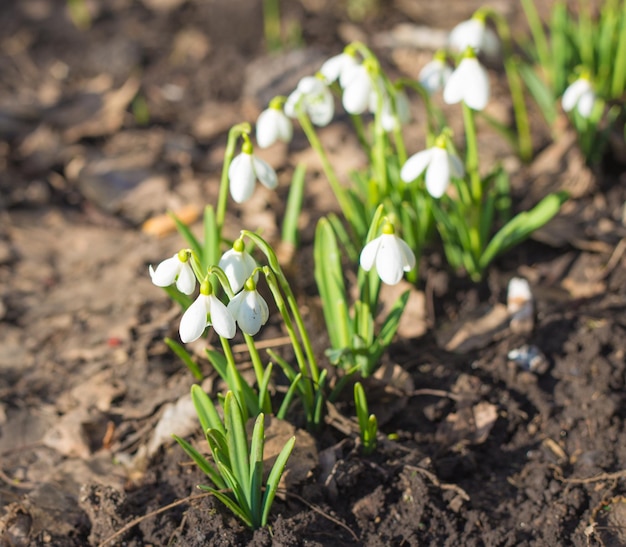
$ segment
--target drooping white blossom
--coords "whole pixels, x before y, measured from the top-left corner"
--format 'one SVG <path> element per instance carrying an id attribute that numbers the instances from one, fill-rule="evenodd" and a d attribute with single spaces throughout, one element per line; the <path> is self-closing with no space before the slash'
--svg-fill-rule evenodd
<path id="1" fill-rule="evenodd" d="M 236 330 L 235 321 L 225 305 L 214 295 L 209 281 L 204 281 L 201 285 L 200 290 L 200 294 L 182 316 L 179 328 L 180 339 L 185 343 L 193 342 L 199 338 L 207 327 L 212 325 L 214 329 L 220 336 L 230 339 L 234 337 Z"/>
<path id="2" fill-rule="evenodd" d="M 283 111 L 280 102 L 276 102 L 272 101 L 267 109 L 262 112 L 257 119 L 256 128 L 256 136 L 257 144 L 262 148 L 267 148 L 279 140 L 287 143 L 291 141 L 293 130 L 292 122 Z"/>
<path id="3" fill-rule="evenodd" d="M 337 81 L 343 86 L 344 73 L 350 68 L 358 65 L 358 62 L 354 55 L 344 52 L 340 54 L 332 57 L 325 61 L 320 69 L 320 73 L 324 78 L 327 85 Z"/>
<path id="4" fill-rule="evenodd" d="M 444 87 L 452 73 L 452 68 L 445 62 L 445 55 L 435 55 L 435 57 L 422 68 L 418 76 L 418 81 L 424 88 L 431 95 Z"/>
<path id="5" fill-rule="evenodd" d="M 360 265 L 365 271 L 369 271 L 375 266 L 378 275 L 383 282 L 389 285 L 395 285 L 401 280 L 405 272 L 409 271 L 416 265 L 416 259 L 414 254 L 406 242 L 397 236 L 392 224 L 387 222 L 383 225 L 382 234 L 378 237 L 368 243 L 363 249 L 360 256 Z"/>
<path id="6" fill-rule="evenodd" d="M 452 153 L 448 152 L 446 148 L 445 139 L 438 139 L 438 142 L 432 147 L 417 153 L 410 157 L 401 168 L 400 176 L 402 180 L 408 183 L 416 179 L 425 171 L 425 178 L 426 188 L 430 195 L 435 198 L 440 198 L 446 191 L 450 183 L 451 177 L 460 178 L 464 177 L 464 168 L 463 164 L 458 156 Z"/>
<path id="7" fill-rule="evenodd" d="M 572 111 L 575 107 L 582 117 L 587 118 L 591 115 L 595 101 L 596 96 L 590 81 L 585 77 L 581 77 L 568 86 L 562 97 L 562 102 L 563 110 L 567 112 Z"/>
<path id="8" fill-rule="evenodd" d="M 309 76 L 301 79 L 296 89 L 289 96 L 284 106 L 284 113 L 291 118 L 297 118 L 299 113 L 299 109 L 310 118 L 311 122 L 320 127 L 326 126 L 331 121 L 334 114 L 334 100 L 332 94 L 325 83 L 320 78 Z"/>
<path id="9" fill-rule="evenodd" d="M 195 288 L 196 280 L 193 270 L 189 261 L 190 256 L 188 250 L 181 250 L 170 258 L 163 261 L 154 270 L 150 264 L 149 271 L 152 281 L 156 286 L 163 287 L 167 287 L 175 283 L 177 288 L 183 293 L 188 295 L 194 292 Z"/>
<path id="10" fill-rule="evenodd" d="M 483 110 L 487 104 L 490 96 L 490 89 L 489 78 L 486 70 L 479 62 L 475 55 L 474 51 L 468 47 L 463 58 L 449 78 L 444 88 L 443 97 L 444 101 L 448 104 L 454 104 L 462 101 L 471 108 L 478 111 Z"/>
<path id="11" fill-rule="evenodd" d="M 276 173 L 272 167 L 265 161 L 255 156 L 252 152 L 252 148 L 250 142 L 245 142 L 242 148 L 242 152 L 233 159 L 229 167 L 228 173 L 230 190 L 231 195 L 234 201 L 238 203 L 243 203 L 251 197 L 254 191 L 255 183 L 257 179 L 265 186 L 270 189 L 276 188 L 278 181 Z"/>
<path id="12" fill-rule="evenodd" d="M 455 26 L 450 33 L 448 40 L 451 49 L 461 52 L 465 51 L 467 47 L 471 47 L 474 51 L 484 53 L 489 56 L 495 56 L 499 53 L 500 47 L 500 43 L 498 38 L 494 31 L 487 26 L 483 17 L 473 17 L 470 19 L 462 22 Z"/>
<path id="13" fill-rule="evenodd" d="M 256 289 L 256 285 L 253 279 L 249 278 L 246 283 L 244 289 L 233 298 L 229 303 L 227 309 L 235 320 L 242 332 L 252 336 L 256 335 L 269 318 L 269 309 L 267 304 L 263 298 Z"/>
<path id="14" fill-rule="evenodd" d="M 342 104 L 347 113 L 357 115 L 361 114 L 367 110 L 371 99 L 371 95 L 376 92 L 373 86 L 372 78 L 365 63 L 363 64 L 357 64 L 348 68 L 342 73 L 341 84 L 343 88 L 342 100 Z"/>
<path id="15" fill-rule="evenodd" d="M 219 266 L 224 272 L 228 279 L 232 290 L 235 293 L 239 292 L 248 278 L 252 275 L 257 265 L 253 257 L 246 251 L 242 239 L 237 239 L 234 243 L 232 248 L 225 252 L 220 259 Z"/>

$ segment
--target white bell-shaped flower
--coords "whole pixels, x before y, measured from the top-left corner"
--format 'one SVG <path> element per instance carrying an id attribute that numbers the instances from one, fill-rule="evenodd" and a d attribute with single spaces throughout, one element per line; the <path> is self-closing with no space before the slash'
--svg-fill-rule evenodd
<path id="1" fill-rule="evenodd" d="M 193 270 L 189 261 L 190 257 L 190 252 L 186 250 L 182 250 L 173 256 L 163 261 L 154 270 L 150 264 L 149 271 L 152 282 L 157 286 L 162 287 L 166 287 L 176 283 L 176 287 L 183 293 L 188 295 L 194 292 L 195 288 L 196 280 Z"/>
<path id="2" fill-rule="evenodd" d="M 253 155 L 252 150 L 252 146 L 249 141 L 245 141 L 242 147 L 242 152 L 232 160 L 229 168 L 228 175 L 230 183 L 230 192 L 234 201 L 238 203 L 243 203 L 251 197 L 254 191 L 255 183 L 257 179 L 265 186 L 270 189 L 276 188 L 278 181 L 276 173 L 272 167 L 265 161 Z"/>
<path id="3" fill-rule="evenodd" d="M 350 68 L 358 65 L 358 62 L 353 54 L 345 52 L 332 57 L 325 61 L 320 69 L 320 73 L 324 78 L 325 81 L 328 85 L 338 80 L 343 87 L 342 81 L 344 73 Z"/>
<path id="4" fill-rule="evenodd" d="M 381 123 L 384 130 L 390 132 L 397 129 L 410 121 L 410 105 L 409 100 L 406 94 L 401 88 L 395 91 L 395 112 L 393 106 L 392 101 L 387 91 L 383 91 L 383 99 L 381 115 Z M 372 114 L 375 114 L 378 103 L 378 96 L 376 92 L 371 92 L 370 99 L 369 109 Z"/>
<path id="5" fill-rule="evenodd" d="M 478 111 L 483 110 L 487 104 L 490 96 L 490 89 L 489 78 L 486 70 L 479 62 L 475 55 L 474 51 L 468 46 L 463 58 L 448 80 L 444 88 L 443 97 L 444 101 L 448 104 L 454 104 L 462 101 L 471 108 Z"/>
<path id="6" fill-rule="evenodd" d="M 230 313 L 238 324 L 241 331 L 251 336 L 256 335 L 269 318 L 269 309 L 266 302 L 256 289 L 256 284 L 253 278 L 249 278 L 245 284 L 244 290 L 237 294 L 233 298 L 229 303 L 227 308 Z"/>
<path id="7" fill-rule="evenodd" d="M 484 18 L 479 16 L 462 22 L 455 26 L 450 33 L 448 40 L 451 49 L 461 52 L 465 51 L 468 46 L 477 52 L 482 52 L 489 56 L 495 56 L 499 53 L 500 45 L 499 39 L 493 30 L 486 26 Z"/>
<path id="8" fill-rule="evenodd" d="M 200 294 L 182 316 L 179 328 L 180 337 L 183 343 L 188 343 L 197 340 L 208 326 L 212 325 L 215 330 L 220 336 L 230 339 L 234 337 L 236 330 L 236 326 L 235 321 L 225 305 L 213 294 L 213 290 L 209 281 L 205 280 L 200 287 Z"/>
<path id="9" fill-rule="evenodd" d="M 446 191 L 450 183 L 451 177 L 462 178 L 465 172 L 463 164 L 458 156 L 447 151 L 446 147 L 445 138 L 440 137 L 433 147 L 422 151 L 410 157 L 405 163 L 401 169 L 400 176 L 402 180 L 408 183 L 416 179 L 425 171 L 425 178 L 426 188 L 430 195 L 435 198 L 440 198 Z"/>
<path id="10" fill-rule="evenodd" d="M 234 243 L 232 248 L 224 253 L 220 259 L 219 266 L 224 272 L 229 281 L 233 293 L 239 292 L 248 278 L 252 275 L 257 266 L 253 257 L 246 251 L 242 239 L 237 239 Z"/>
<path id="11" fill-rule="evenodd" d="M 568 112 L 572 111 L 575 107 L 583 118 L 587 118 L 591 115 L 595 101 L 596 96 L 590 81 L 585 77 L 581 77 L 568 86 L 562 97 L 562 106 L 564 111 Z"/>
<path id="12" fill-rule="evenodd" d="M 360 115 L 367 110 L 370 103 L 370 97 L 375 91 L 373 87 L 372 78 L 365 63 L 355 65 L 345 70 L 342 75 L 341 82 L 343 88 L 342 103 L 346 112 L 356 115 Z"/>
<path id="13" fill-rule="evenodd" d="M 300 110 L 309 117 L 312 123 L 320 127 L 326 126 L 331 121 L 334 114 L 334 100 L 332 94 L 325 83 L 320 78 L 308 76 L 301 79 L 296 89 L 289 96 L 284 106 L 284 113 L 291 118 L 297 118 Z"/>
<path id="14" fill-rule="evenodd" d="M 444 87 L 452 73 L 452 68 L 446 63 L 445 54 L 436 54 L 435 57 L 422 68 L 418 76 L 418 81 L 430 95 L 438 91 Z"/>
<path id="15" fill-rule="evenodd" d="M 388 285 L 395 285 L 402 279 L 404 272 L 408 272 L 415 267 L 416 261 L 415 255 L 407 243 L 398 237 L 395 233 L 394 227 L 391 223 L 387 222 L 383 226 L 382 233 L 379 237 L 369 242 L 363 249 L 360 256 L 360 265 L 366 271 L 370 271 L 375 264 L 377 273 L 381 280 Z"/>
<path id="16" fill-rule="evenodd" d="M 256 125 L 256 136 L 257 144 L 262 148 L 267 148 L 279 140 L 287 143 L 291 141 L 293 132 L 292 121 L 283 113 L 281 99 L 271 101 L 268 108 L 259 115 Z"/>

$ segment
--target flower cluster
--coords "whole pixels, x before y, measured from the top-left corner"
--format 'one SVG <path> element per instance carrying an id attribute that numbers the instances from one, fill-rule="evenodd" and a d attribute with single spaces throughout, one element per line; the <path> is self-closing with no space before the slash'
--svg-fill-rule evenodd
<path id="1" fill-rule="evenodd" d="M 199 295 L 183 314 L 179 329 L 181 340 L 185 343 L 193 342 L 201 336 L 207 327 L 212 326 L 220 337 L 231 339 L 235 336 L 237 324 L 243 333 L 254 336 L 269 319 L 269 307 L 255 287 L 258 276 L 256 262 L 246 250 L 242 238 L 235 240 L 232 248 L 223 254 L 217 267 L 211 269 L 223 272 L 227 282 L 226 291 L 235 294 L 226 306 L 215 294 L 214 289 L 208 275 L 200 284 Z M 188 250 L 182 250 L 171 258 L 167 259 L 158 265 L 156 269 L 149 268 L 153 283 L 158 286 L 166 287 L 174 283 L 180 291 L 188 295 L 194 293 L 196 278 L 190 263 L 194 255 Z"/>

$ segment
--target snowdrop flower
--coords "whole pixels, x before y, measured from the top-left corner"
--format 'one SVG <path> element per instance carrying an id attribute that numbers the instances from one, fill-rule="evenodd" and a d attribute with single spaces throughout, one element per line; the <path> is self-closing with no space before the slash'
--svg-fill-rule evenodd
<path id="1" fill-rule="evenodd" d="M 408 183 L 416 179 L 426 170 L 425 181 L 427 190 L 432 197 L 439 198 L 443 195 L 449 186 L 451 177 L 460 178 L 464 177 L 464 167 L 459 157 L 447 151 L 445 137 L 440 136 L 433 147 L 422 151 L 412 156 L 406 161 L 401 170 L 400 175 L 401 179 Z"/>
<path id="2" fill-rule="evenodd" d="M 229 281 L 232 291 L 235 293 L 239 292 L 248 278 L 252 275 L 257 266 L 255 260 L 246 250 L 242 239 L 238 238 L 234 243 L 232 248 L 224 253 L 220 259 L 219 266 L 224 272 Z"/>
<path id="3" fill-rule="evenodd" d="M 408 272 L 416 265 L 416 259 L 414 253 L 407 244 L 395 234 L 395 229 L 391 223 L 387 222 L 383 226 L 382 233 L 379 237 L 369 242 L 363 249 L 360 256 L 360 265 L 366 271 L 370 271 L 375 264 L 377 273 L 381 280 L 388 285 L 395 285 L 403 278 L 403 272 Z"/>
<path id="4" fill-rule="evenodd" d="M 279 140 L 287 143 L 291 140 L 293 132 L 292 122 L 285 114 L 282 109 L 282 98 L 275 98 L 270 102 L 269 107 L 260 114 L 257 120 L 256 127 L 256 140 L 260 148 L 267 148 Z"/>
<path id="5" fill-rule="evenodd" d="M 197 340 L 208 326 L 212 325 L 215 330 L 220 336 L 230 339 L 234 337 L 236 330 L 235 321 L 225 305 L 213 294 L 213 290 L 209 280 L 204 280 L 200 287 L 200 293 L 197 298 L 185 312 L 182 317 L 179 328 L 180 337 L 183 343 L 188 343 Z"/>
<path id="6" fill-rule="evenodd" d="M 228 175 L 230 182 L 230 192 L 234 201 L 238 203 L 242 203 L 249 199 L 253 193 L 256 179 L 269 189 L 275 189 L 278 183 L 277 176 L 273 168 L 265 161 L 253 155 L 252 144 L 246 139 L 242 147 L 242 152 L 232 160 L 229 168 Z"/>
<path id="7" fill-rule="evenodd" d="M 228 311 L 236 321 L 242 331 L 251 336 L 256 335 L 269 318 L 269 309 L 266 302 L 256 289 L 256 284 L 254 279 L 250 276 L 245 284 L 244 290 L 235 296 L 229 303 L 227 307 Z"/>
<path id="8" fill-rule="evenodd" d="M 426 64 L 421 70 L 418 76 L 418 81 L 427 92 L 431 95 L 444 87 L 452 73 L 452 69 L 446 62 L 445 52 L 438 52 L 431 61 Z"/>
<path id="9" fill-rule="evenodd" d="M 358 66 L 358 62 L 352 52 L 346 51 L 348 48 L 342 53 L 332 57 L 325 61 L 320 69 L 320 73 L 324 78 L 325 82 L 329 85 L 338 80 L 343 88 L 343 82 L 344 74 L 350 67 Z"/>
<path id="10" fill-rule="evenodd" d="M 448 39 L 450 47 L 455 50 L 461 52 L 465 51 L 468 46 L 473 48 L 477 52 L 482 52 L 489 56 L 494 56 L 498 54 L 500 49 L 499 39 L 493 30 L 486 26 L 484 17 L 478 15 L 455 26 L 451 32 Z"/>
<path id="11" fill-rule="evenodd" d="M 188 295 L 194 292 L 195 288 L 196 278 L 189 261 L 190 253 L 188 250 L 182 250 L 173 256 L 163 261 L 157 266 L 156 270 L 149 266 L 149 272 L 153 283 L 157 286 L 162 287 L 167 287 L 176 282 L 176 287 L 183 293 Z"/>
<path id="12" fill-rule="evenodd" d="M 444 101 L 448 104 L 454 104 L 462 101 L 471 108 L 479 111 L 484 109 L 489 99 L 490 93 L 489 78 L 486 70 L 479 62 L 472 47 L 468 47 L 461 61 L 449 78 L 444 88 L 443 97 Z"/>
<path id="13" fill-rule="evenodd" d="M 320 78 L 308 76 L 301 79 L 295 91 L 290 94 L 284 106 L 284 113 L 291 118 L 296 118 L 299 114 L 299 109 L 309 117 L 312 123 L 320 127 L 326 126 L 331 121 L 334 114 L 334 100 L 332 95 L 326 84 Z"/>
<path id="14" fill-rule="evenodd" d="M 355 65 L 348 68 L 342 73 L 341 84 L 343 88 L 342 103 L 345 110 L 350 114 L 359 115 L 366 111 L 370 103 L 371 94 L 376 94 L 373 84 L 371 73 L 371 63 L 366 62 Z"/>
<path id="15" fill-rule="evenodd" d="M 395 95 L 395 113 L 393 108 L 391 99 L 388 93 L 384 91 L 381 115 L 381 123 L 384 130 L 388 132 L 398 129 L 398 125 L 402 126 L 410 121 L 410 105 L 409 100 L 405 92 L 401 89 L 397 89 Z M 378 100 L 377 94 L 373 92 L 370 97 L 369 109 L 371 113 L 375 114 L 377 108 Z"/>
<path id="16" fill-rule="evenodd" d="M 588 118 L 591 114 L 595 101 L 596 96 L 588 77 L 582 76 L 570 85 L 566 89 L 562 97 L 562 104 L 564 111 L 569 112 L 576 107 L 580 115 L 584 118 Z"/>

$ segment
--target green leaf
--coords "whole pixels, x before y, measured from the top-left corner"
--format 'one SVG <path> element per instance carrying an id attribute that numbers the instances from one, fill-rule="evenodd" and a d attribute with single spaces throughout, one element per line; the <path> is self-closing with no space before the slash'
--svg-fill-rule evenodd
<path id="1" fill-rule="evenodd" d="M 199 385 L 193 385 L 191 388 L 191 397 L 203 431 L 206 435 L 207 429 L 217 429 L 221 434 L 225 434 L 225 430 L 221 420 L 213 403 L 209 397 Z"/>
<path id="2" fill-rule="evenodd" d="M 186 241 L 189 246 L 197 255 L 202 263 L 204 263 L 203 256 L 203 251 L 202 247 L 197 239 L 193 234 L 187 225 L 182 222 L 173 212 L 169 212 L 168 214 L 173 220 L 175 224 L 178 231 L 181 235 Z"/>
<path id="3" fill-rule="evenodd" d="M 175 440 L 183 449 L 187 454 L 210 479 L 218 489 L 224 489 L 226 486 L 220 475 L 202 455 L 189 443 L 176 435 L 172 435 Z"/>
<path id="4" fill-rule="evenodd" d="M 261 523 L 262 505 L 263 455 L 264 451 L 264 416 L 261 412 L 256 420 L 251 440 L 250 457 L 249 465 L 250 471 L 249 489 L 250 495 L 250 505 L 253 517 L 253 524 L 258 527 Z"/>
<path id="5" fill-rule="evenodd" d="M 548 86 L 538 75 L 534 68 L 524 63 L 520 63 L 518 67 L 519 72 L 525 84 L 541 111 L 547 123 L 552 126 L 556 120 L 558 115 L 557 104 L 557 100 L 554 94 Z"/>
<path id="6" fill-rule="evenodd" d="M 302 373 L 298 373 L 291 382 L 286 394 L 276 415 L 277 419 L 285 419 L 288 411 L 291 405 L 293 398 L 300 387 L 300 382 L 302 378 Z"/>
<path id="7" fill-rule="evenodd" d="M 314 274 L 319 293 L 322 301 L 322 307 L 328 333 L 332 348 L 342 348 L 347 346 L 351 337 L 352 326 L 347 310 L 347 298 L 343 276 L 340 252 L 333 228 L 327 219 L 321 218 L 317 223 L 314 245 Z"/>
<path id="8" fill-rule="evenodd" d="M 568 198 L 567 192 L 559 192 L 547 196 L 531 210 L 520 213 L 511 220 L 497 232 L 488 245 L 480 259 L 479 263 L 479 267 L 483 270 L 490 264 L 493 259 L 501 253 L 518 244 L 529 237 L 534 231 L 544 225 L 558 213 L 562 205 Z"/>
<path id="9" fill-rule="evenodd" d="M 304 192 L 306 169 L 305 163 L 300 163 L 296 168 L 293 175 L 288 198 L 282 226 L 282 240 L 292 245 L 297 248 L 299 241 L 298 221 L 302 207 Z"/>
<path id="10" fill-rule="evenodd" d="M 243 521 L 249 528 L 254 529 L 251 516 L 242 509 L 237 503 L 237 502 L 227 495 L 220 491 L 210 487 L 202 485 L 198 487 L 211 493 L 229 509 L 232 513 Z"/>
<path id="11" fill-rule="evenodd" d="M 224 408 L 224 423 L 227 433 L 226 437 L 228 448 L 228 453 L 231 459 L 231 464 L 233 473 L 238 483 L 247 488 L 250 478 L 250 472 L 248 456 L 248 446 L 247 435 L 245 429 L 245 424 L 241 408 L 236 398 L 229 392 L 226 397 Z M 244 494 L 249 505 L 250 502 L 250 493 L 246 490 Z"/>
<path id="12" fill-rule="evenodd" d="M 218 264 L 220 256 L 220 231 L 218 227 L 214 210 L 212 206 L 206 205 L 204 212 L 203 226 L 204 232 L 204 247 L 203 252 L 200 256 L 202 265 L 204 272 L 211 266 Z"/>
<path id="13" fill-rule="evenodd" d="M 203 380 L 203 375 L 200 369 L 197 364 L 193 361 L 190 355 L 183 346 L 179 344 L 170 338 L 165 337 L 164 341 L 169 348 L 180 358 L 189 369 L 196 380 Z"/>
<path id="14" fill-rule="evenodd" d="M 261 526 L 266 526 L 272 504 L 283 472 L 286 464 L 295 444 L 296 438 L 295 436 L 289 439 L 281 451 L 276 460 L 268 477 L 266 489 L 263 501 L 263 509 L 261 521 Z"/>

